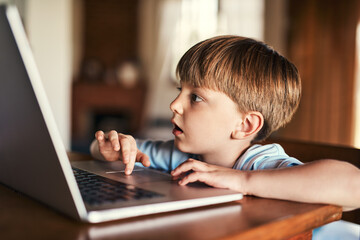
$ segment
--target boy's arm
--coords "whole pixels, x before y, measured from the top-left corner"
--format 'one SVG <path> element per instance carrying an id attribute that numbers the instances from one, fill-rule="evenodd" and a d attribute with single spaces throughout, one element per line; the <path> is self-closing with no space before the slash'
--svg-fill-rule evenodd
<path id="1" fill-rule="evenodd" d="M 288 168 L 272 170 L 254 171 L 249 175 L 247 181 L 249 194 L 265 197 L 284 199 L 304 202 L 319 203 L 328 203 L 343 206 L 347 210 L 360 207 L 360 170 L 354 166 L 346 162 L 331 160 L 318 160 L 304 165 Z"/>
<path id="2" fill-rule="evenodd" d="M 250 171 L 242 171 L 215 166 L 193 160 L 190 160 L 180 166 L 171 173 L 175 178 L 179 177 L 181 173 L 193 170 L 194 172 L 183 178 L 179 183 L 185 185 L 190 182 L 201 181 L 215 187 L 229 188 L 249 195 L 253 195 L 262 197 L 289 200 L 312 203 L 323 203 L 339 205 L 344 207 L 344 211 L 360 207 L 360 170 L 354 166 L 345 162 L 334 160 L 320 160 L 305 164 L 293 167 L 278 169 Z"/>

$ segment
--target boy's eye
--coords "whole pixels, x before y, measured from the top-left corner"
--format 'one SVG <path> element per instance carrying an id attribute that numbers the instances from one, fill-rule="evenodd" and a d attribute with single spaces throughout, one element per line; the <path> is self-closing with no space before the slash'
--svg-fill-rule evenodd
<path id="1" fill-rule="evenodd" d="M 191 94 L 191 101 L 194 102 L 199 102 L 203 101 L 203 99 L 197 95 L 195 94 Z"/>

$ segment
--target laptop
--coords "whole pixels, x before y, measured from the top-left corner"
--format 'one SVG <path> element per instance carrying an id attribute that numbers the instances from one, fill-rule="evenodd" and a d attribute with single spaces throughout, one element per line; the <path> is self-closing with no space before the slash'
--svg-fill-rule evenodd
<path id="1" fill-rule="evenodd" d="M 64 214 L 81 221 L 95 223 L 145 215 L 197 207 L 233 201 L 241 199 L 243 194 L 225 189 L 217 189 L 198 183 L 187 186 L 179 186 L 176 181 L 171 181 L 171 175 L 147 168 L 136 167 L 131 176 L 125 176 L 124 171 L 124 165 L 120 162 L 103 162 L 90 159 L 86 161 L 70 162 L 60 136 L 41 82 L 39 74 L 16 7 L 7 5 L 0 5 L 0 159 L 0 183 L 37 200 Z"/>

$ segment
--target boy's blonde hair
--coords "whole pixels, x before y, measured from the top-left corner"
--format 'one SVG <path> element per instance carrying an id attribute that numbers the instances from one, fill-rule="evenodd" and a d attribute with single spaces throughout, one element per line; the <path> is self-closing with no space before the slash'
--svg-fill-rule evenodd
<path id="1" fill-rule="evenodd" d="M 264 43 L 249 38 L 245 38 L 237 36 L 220 36 L 205 40 L 195 45 L 186 52 L 180 60 L 177 66 L 176 72 L 181 82 L 193 85 L 195 87 L 201 87 L 219 91 L 224 93 L 232 99 L 238 106 L 240 111 L 244 113 L 251 111 L 258 111 L 264 116 L 264 126 L 252 141 L 260 141 L 265 139 L 274 131 L 283 126 L 290 121 L 299 104 L 301 95 L 301 81 L 297 68 L 289 61 Z"/>

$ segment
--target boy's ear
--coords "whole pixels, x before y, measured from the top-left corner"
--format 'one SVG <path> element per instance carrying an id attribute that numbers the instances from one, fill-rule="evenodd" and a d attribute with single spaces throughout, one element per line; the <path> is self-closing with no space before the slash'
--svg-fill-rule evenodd
<path id="1" fill-rule="evenodd" d="M 261 129 L 264 124 L 264 120 L 263 116 L 260 112 L 254 111 L 245 114 L 241 120 L 239 121 L 231 135 L 233 139 L 242 139 L 250 137 L 254 137 Z"/>

